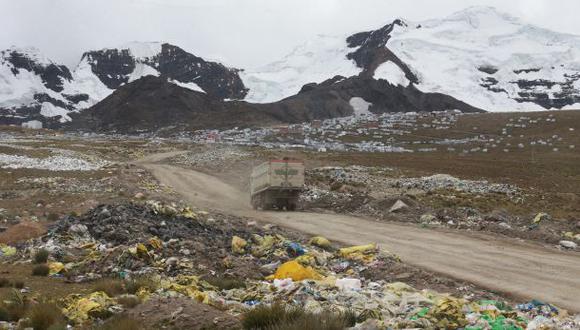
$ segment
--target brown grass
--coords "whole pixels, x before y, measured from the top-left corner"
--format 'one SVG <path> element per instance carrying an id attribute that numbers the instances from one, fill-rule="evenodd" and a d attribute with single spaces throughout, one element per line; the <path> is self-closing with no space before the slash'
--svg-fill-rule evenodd
<path id="1" fill-rule="evenodd" d="M 92 290 L 93 292 L 100 291 L 104 292 L 110 297 L 114 297 L 124 293 L 125 289 L 121 280 L 117 279 L 108 278 L 104 278 L 97 281 L 94 285 Z"/>
<path id="2" fill-rule="evenodd" d="M 35 276 L 48 276 L 50 271 L 49 266 L 45 264 L 39 264 L 35 266 L 34 266 L 32 270 L 32 275 Z"/>
<path id="3" fill-rule="evenodd" d="M 140 304 L 141 302 L 139 298 L 139 297 L 132 295 L 122 295 L 117 298 L 118 303 L 122 305 L 126 308 L 133 308 Z"/>
<path id="4" fill-rule="evenodd" d="M 40 250 L 36 251 L 33 257 L 34 263 L 39 264 L 47 263 L 49 255 L 49 251 L 45 249 L 38 249 Z"/>
<path id="5" fill-rule="evenodd" d="M 39 303 L 41 304 L 36 304 L 31 307 L 28 312 L 27 315 L 30 321 L 30 326 L 35 330 L 44 330 L 60 328 L 64 328 L 66 324 L 65 325 L 65 320 L 60 308 L 54 304 L 50 303 Z"/>

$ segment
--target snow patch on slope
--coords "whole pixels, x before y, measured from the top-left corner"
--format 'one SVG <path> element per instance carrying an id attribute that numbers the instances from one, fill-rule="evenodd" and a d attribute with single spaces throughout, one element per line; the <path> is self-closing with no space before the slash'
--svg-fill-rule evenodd
<path id="1" fill-rule="evenodd" d="M 393 85 L 399 85 L 405 87 L 409 85 L 410 81 L 406 78 L 405 74 L 398 65 L 390 61 L 389 61 L 382 64 L 375 70 L 374 75 L 374 79 L 382 79 L 386 80 Z"/>
<path id="2" fill-rule="evenodd" d="M 143 63 L 138 62 L 135 64 L 135 68 L 133 71 L 129 76 L 129 80 L 128 81 L 129 83 L 145 76 L 151 75 L 154 76 L 158 76 L 161 74 L 156 69 L 148 65 Z"/>
<path id="3" fill-rule="evenodd" d="M 69 111 L 66 109 L 61 108 L 54 105 L 52 103 L 44 102 L 41 106 L 40 114 L 46 117 L 49 117 L 62 116 L 59 121 L 62 123 L 70 121 L 71 119 L 68 115 Z"/>
<path id="4" fill-rule="evenodd" d="M 128 49 L 131 53 L 136 59 L 142 59 L 151 58 L 156 56 L 161 53 L 162 49 L 162 42 L 137 42 L 135 41 L 121 45 L 118 49 Z"/>
<path id="5" fill-rule="evenodd" d="M 78 109 L 84 109 L 90 107 L 111 94 L 114 90 L 110 89 L 93 73 L 90 65 L 85 58 L 80 62 L 72 73 L 73 77 L 73 83 L 65 84 L 65 90 L 67 94 L 87 94 L 89 98 L 88 102 L 82 102 L 78 104 Z"/>
<path id="6" fill-rule="evenodd" d="M 349 100 L 349 104 L 350 104 L 354 111 L 354 114 L 359 116 L 364 115 L 368 115 L 373 114 L 369 111 L 369 107 L 373 104 L 369 102 L 360 97 L 354 97 Z"/>
<path id="7" fill-rule="evenodd" d="M 168 82 L 172 83 L 183 88 L 186 88 L 195 91 L 199 92 L 206 93 L 203 89 L 196 84 L 192 82 L 186 83 L 181 82 L 176 80 L 168 79 Z"/>
<path id="8" fill-rule="evenodd" d="M 17 107 L 28 104 L 33 103 L 34 99 L 33 97 L 35 93 L 43 92 L 48 89 L 43 84 L 41 78 L 32 72 L 25 70 L 19 70 L 19 73 L 15 75 L 11 72 L 11 66 L 8 62 L 4 62 L 0 57 L 0 107 L 9 108 Z"/>
<path id="9" fill-rule="evenodd" d="M 296 48 L 281 60 L 257 69 L 241 72 L 241 77 L 244 83 L 250 90 L 245 100 L 249 102 L 264 103 L 273 102 L 297 94 L 306 83 L 320 83 L 337 75 L 349 77 L 360 73 L 361 69 L 357 67 L 353 61 L 347 60 L 346 55 L 353 50 L 348 48 L 344 37 L 324 36 L 320 35 L 314 40 L 308 42 Z"/>

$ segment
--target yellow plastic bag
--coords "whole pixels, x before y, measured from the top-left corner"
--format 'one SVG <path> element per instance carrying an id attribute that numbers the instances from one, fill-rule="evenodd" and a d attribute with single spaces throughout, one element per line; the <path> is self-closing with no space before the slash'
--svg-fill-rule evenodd
<path id="1" fill-rule="evenodd" d="M 233 252 L 238 254 L 242 254 L 245 252 L 245 248 L 247 245 L 247 241 L 242 238 L 237 236 L 233 236 L 231 246 L 232 244 L 232 250 Z"/>
<path id="2" fill-rule="evenodd" d="M 357 253 L 373 253 L 377 252 L 377 245 L 375 244 L 367 244 L 369 245 L 354 246 L 346 248 L 343 248 L 339 249 L 339 255 L 343 257 L 347 257 L 350 255 Z"/>
<path id="3" fill-rule="evenodd" d="M 441 297 L 436 302 L 434 307 L 429 312 L 427 316 L 433 324 L 435 324 L 437 329 L 454 329 L 463 327 L 468 324 L 463 308 L 465 301 L 449 297 Z"/>
<path id="4" fill-rule="evenodd" d="M 15 255 L 17 251 L 16 248 L 9 246 L 5 244 L 0 244 L 0 256 L 10 256 Z"/>
<path id="5" fill-rule="evenodd" d="M 327 239 L 325 237 L 319 236 L 315 236 L 317 237 L 312 237 L 309 242 L 309 244 L 325 249 L 327 249 L 331 247 L 331 242 Z"/>
<path id="6" fill-rule="evenodd" d="M 49 275 L 53 275 L 61 273 L 64 269 L 65 271 L 65 266 L 63 263 L 57 262 L 52 262 L 48 264 L 49 268 Z"/>
<path id="7" fill-rule="evenodd" d="M 252 254 L 256 257 L 261 257 L 268 253 L 274 246 L 276 243 L 276 238 L 270 235 L 267 235 L 262 238 L 261 236 L 255 234 L 254 239 L 259 245 L 254 247 L 252 250 Z"/>
<path id="8" fill-rule="evenodd" d="M 295 260 L 299 263 L 304 266 L 315 266 L 316 264 L 316 260 L 314 256 L 308 254 L 304 254 L 304 255 L 297 257 Z"/>
<path id="9" fill-rule="evenodd" d="M 63 314 L 72 321 L 78 324 L 89 319 L 90 315 L 98 314 L 106 311 L 106 309 L 114 303 L 114 300 L 110 298 L 102 291 L 98 291 L 85 296 L 77 295 L 73 295 L 66 298 L 68 302 L 63 310 Z"/>
<path id="10" fill-rule="evenodd" d="M 352 260 L 361 261 L 367 263 L 373 261 L 378 251 L 377 244 L 369 244 L 367 245 L 356 246 L 345 248 L 339 249 L 339 256 Z"/>
<path id="11" fill-rule="evenodd" d="M 295 260 L 284 263 L 280 266 L 275 273 L 267 278 L 271 280 L 274 279 L 285 279 L 289 278 L 295 281 L 301 281 L 307 279 L 311 279 L 315 280 L 322 279 L 322 276 L 310 267 L 305 267 Z"/>
<path id="12" fill-rule="evenodd" d="M 158 250 L 162 249 L 163 245 L 160 239 L 156 237 L 152 237 L 151 239 L 150 237 L 149 243 L 154 249 Z"/>
<path id="13" fill-rule="evenodd" d="M 543 213 L 538 213 L 533 220 L 533 224 L 538 224 L 542 221 L 544 220 L 548 220 L 550 216 L 546 213 L 541 212 Z"/>
<path id="14" fill-rule="evenodd" d="M 181 216 L 182 216 L 189 219 L 193 220 L 197 219 L 197 215 L 190 207 L 186 207 L 181 210 Z"/>

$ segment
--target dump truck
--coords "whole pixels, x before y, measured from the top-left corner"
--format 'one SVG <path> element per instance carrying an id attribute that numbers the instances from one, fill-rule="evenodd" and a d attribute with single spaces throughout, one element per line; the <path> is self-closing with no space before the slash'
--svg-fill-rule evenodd
<path id="1" fill-rule="evenodd" d="M 270 210 L 275 209 L 292 211 L 296 209 L 299 195 L 304 186 L 304 171 L 305 169 L 303 161 L 284 158 L 285 159 L 272 160 L 265 162 L 253 168 L 250 185 L 251 191 L 251 204 L 254 209 Z"/>

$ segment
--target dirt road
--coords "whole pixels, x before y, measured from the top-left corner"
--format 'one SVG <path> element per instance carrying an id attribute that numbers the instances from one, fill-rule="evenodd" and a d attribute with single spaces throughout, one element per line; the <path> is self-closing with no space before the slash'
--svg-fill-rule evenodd
<path id="1" fill-rule="evenodd" d="M 150 171 L 158 180 L 174 189 L 193 205 L 221 210 L 228 213 L 273 223 L 307 233 L 321 235 L 333 240 L 349 244 L 366 244 L 372 242 L 378 243 L 381 247 L 397 254 L 407 263 L 432 271 L 470 282 L 485 288 L 525 299 L 538 299 L 552 303 L 575 312 L 580 312 L 580 258 L 577 254 L 561 252 L 536 245 L 489 235 L 438 231 L 410 226 L 375 222 L 351 216 L 322 214 L 301 212 L 258 212 L 251 209 L 248 204 L 248 194 L 210 175 L 169 165 L 153 163 L 176 153 L 150 156 L 139 163 Z"/>

